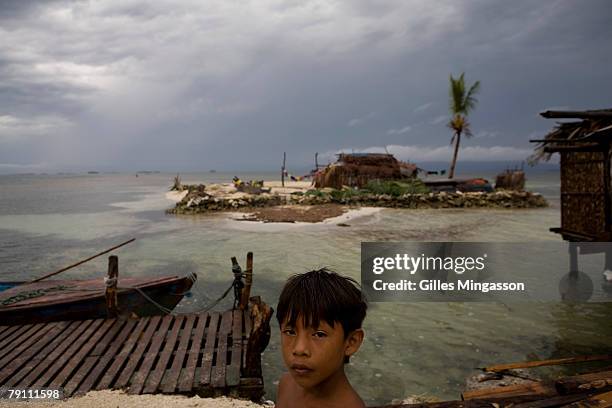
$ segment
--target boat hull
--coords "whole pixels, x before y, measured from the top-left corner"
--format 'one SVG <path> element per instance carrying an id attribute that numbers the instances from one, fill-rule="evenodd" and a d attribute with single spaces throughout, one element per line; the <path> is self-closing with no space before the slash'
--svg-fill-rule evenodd
<path id="1" fill-rule="evenodd" d="M 64 294 L 59 293 L 28 299 L 0 307 L 0 325 L 13 325 L 48 322 L 64 320 L 80 320 L 104 318 L 110 317 L 106 304 L 104 287 L 97 281 L 49 281 L 45 283 L 47 288 L 68 287 L 73 289 Z M 130 285 L 122 285 L 126 280 L 120 281 L 117 293 L 117 302 L 120 316 L 143 316 L 162 315 L 176 306 L 191 288 L 195 280 L 195 275 L 191 277 L 172 277 L 158 278 L 154 280 L 131 279 Z M 10 282 L 2 282 L 0 288 L 7 288 L 0 292 L 0 300 L 15 298 L 15 293 L 28 293 L 40 289 L 40 285 L 30 288 L 26 285 L 18 286 Z M 15 286 L 10 288 L 11 283 Z"/>

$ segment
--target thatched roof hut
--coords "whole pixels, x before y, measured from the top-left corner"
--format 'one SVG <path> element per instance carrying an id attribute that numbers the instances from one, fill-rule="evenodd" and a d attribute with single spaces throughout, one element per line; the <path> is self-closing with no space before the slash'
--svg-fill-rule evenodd
<path id="1" fill-rule="evenodd" d="M 355 153 L 351 154 L 339 154 L 337 162 L 329 166 L 315 174 L 314 179 L 315 187 L 320 188 L 329 187 L 339 189 L 343 186 L 362 187 L 372 180 L 395 180 L 405 178 L 406 168 L 402 169 L 402 164 L 392 154 L 366 153 Z"/>
<path id="2" fill-rule="evenodd" d="M 561 227 L 550 230 L 562 234 L 564 239 L 572 241 L 610 241 L 612 237 L 612 191 L 611 180 L 612 108 L 603 110 L 573 111 L 547 111 L 540 114 L 546 118 L 569 119 L 582 119 L 578 121 L 559 123 L 543 140 L 531 140 L 539 145 L 531 159 L 533 163 L 541 159 L 548 160 L 553 153 L 560 153 L 561 177 Z"/>

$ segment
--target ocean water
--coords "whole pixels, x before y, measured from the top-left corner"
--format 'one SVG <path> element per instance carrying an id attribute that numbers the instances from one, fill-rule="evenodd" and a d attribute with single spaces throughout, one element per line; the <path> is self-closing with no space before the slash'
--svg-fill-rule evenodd
<path id="1" fill-rule="evenodd" d="M 339 227 L 334 224 L 301 225 L 285 224 L 254 224 L 233 221 L 218 215 L 174 216 L 163 212 L 174 204 L 165 198 L 174 174 L 30 175 L 0 176 L 0 280 L 22 280 L 44 275 L 133 237 L 137 241 L 117 251 L 120 276 L 153 276 L 194 272 L 199 276 L 192 295 L 176 307 L 179 312 L 195 311 L 204 307 L 224 291 L 232 280 L 230 257 L 236 256 L 244 267 L 247 251 L 254 251 L 254 285 L 252 291 L 274 307 L 285 279 L 292 274 L 325 266 L 358 279 L 360 275 L 360 242 L 365 241 L 460 241 L 515 242 L 561 241 L 547 229 L 560 225 L 558 172 L 544 171 L 528 175 L 528 188 L 543 194 L 551 204 L 550 208 L 527 210 L 405 210 L 385 209 L 372 215 L 349 221 L 350 227 Z M 371 303 L 364 326 L 366 338 L 362 348 L 346 369 L 352 383 L 368 404 L 384 404 L 396 398 L 424 394 L 446 399 L 458 398 L 467 376 L 473 374 L 475 368 L 497 363 L 605 352 L 612 343 L 611 304 L 571 305 L 551 302 L 506 305 L 495 303 Z M 273 320 L 273 336 L 263 358 L 267 397 L 274 400 L 277 380 L 284 370 L 279 348 L 278 327 Z M 107 268 L 105 256 L 62 274 L 64 278 L 103 278 Z M 234 174 L 223 173 L 182 174 L 183 183 L 230 181 Z M 574 367 L 557 367 L 537 370 L 542 377 L 572 372 Z M 275 179 L 277 174 L 235 174 L 244 179 Z M 225 300 L 216 309 L 223 310 L 231 305 Z"/>

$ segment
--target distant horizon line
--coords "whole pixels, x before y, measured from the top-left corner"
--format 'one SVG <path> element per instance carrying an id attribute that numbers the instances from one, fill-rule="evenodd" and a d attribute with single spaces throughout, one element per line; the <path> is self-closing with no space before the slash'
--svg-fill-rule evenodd
<path id="1" fill-rule="evenodd" d="M 217 169 L 213 167 L 206 169 L 184 169 L 180 170 L 156 169 L 151 170 L 141 169 L 137 170 L 127 169 L 112 169 L 93 166 L 89 168 L 67 169 L 49 169 L 34 171 L 28 171 L 4 172 L 0 171 L 0 175 L 59 175 L 132 174 L 197 174 L 208 173 L 212 174 L 219 173 L 280 173 L 280 166 L 277 168 L 269 168 Z M 559 163 L 544 162 L 532 166 L 521 161 L 466 161 L 458 163 L 458 171 L 489 170 L 522 169 L 527 172 L 550 171 L 559 169 Z M 440 161 L 423 161 L 425 162 L 415 163 L 417 166 L 426 170 L 447 170 L 449 165 L 448 162 Z M 315 166 L 308 166 L 301 165 L 289 168 L 289 172 L 297 174 L 309 171 Z"/>

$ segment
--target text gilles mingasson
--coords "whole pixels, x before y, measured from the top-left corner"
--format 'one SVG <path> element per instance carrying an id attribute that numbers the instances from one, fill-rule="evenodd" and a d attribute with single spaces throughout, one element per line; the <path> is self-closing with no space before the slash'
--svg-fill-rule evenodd
<path id="1" fill-rule="evenodd" d="M 404 271 L 410 275 L 414 275 L 420 271 L 440 271 L 453 272 L 458 275 L 462 275 L 466 272 L 477 272 L 485 270 L 487 254 L 477 257 L 448 257 L 419 255 L 415 257 L 408 254 L 397 254 L 393 257 L 379 257 L 373 258 L 372 271 L 375 275 L 380 275 L 387 271 L 393 270 Z M 485 293 L 491 291 L 525 291 L 525 284 L 521 282 L 481 282 L 470 279 L 463 280 L 459 279 L 455 282 L 449 282 L 438 279 L 423 279 L 419 280 L 403 279 L 393 282 L 386 282 L 381 279 L 375 279 L 372 283 L 372 288 L 377 291 L 477 291 Z"/>

